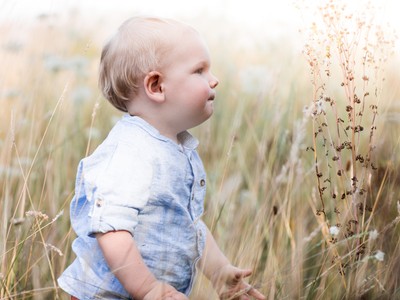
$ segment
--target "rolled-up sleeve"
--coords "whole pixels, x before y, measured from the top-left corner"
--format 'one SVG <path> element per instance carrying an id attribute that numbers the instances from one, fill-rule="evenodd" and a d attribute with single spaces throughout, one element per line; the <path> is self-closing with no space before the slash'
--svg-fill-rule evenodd
<path id="1" fill-rule="evenodd" d="M 153 170 L 150 156 L 145 153 L 126 144 L 121 143 L 116 146 L 112 152 L 105 156 L 105 160 L 100 163 L 101 167 L 89 168 L 86 170 L 83 164 L 83 179 L 85 183 L 87 200 L 91 203 L 91 207 L 89 215 L 90 220 L 89 235 L 100 232 L 105 233 L 111 231 L 124 230 L 129 232 L 134 236 L 134 230 L 138 222 L 138 215 L 146 204 L 150 194 L 150 188 L 153 175 Z"/>

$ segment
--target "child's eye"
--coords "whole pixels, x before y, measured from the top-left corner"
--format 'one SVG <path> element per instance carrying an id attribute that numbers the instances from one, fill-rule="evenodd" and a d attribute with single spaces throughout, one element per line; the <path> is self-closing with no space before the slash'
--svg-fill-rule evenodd
<path id="1" fill-rule="evenodd" d="M 203 68 L 198 68 L 200 69 L 196 69 L 195 72 L 195 73 L 199 74 L 203 73 Z"/>

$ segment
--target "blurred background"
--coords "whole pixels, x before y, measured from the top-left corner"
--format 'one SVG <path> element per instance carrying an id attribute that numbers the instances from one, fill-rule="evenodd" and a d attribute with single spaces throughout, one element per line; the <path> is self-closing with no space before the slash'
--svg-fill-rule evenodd
<path id="1" fill-rule="evenodd" d="M 255 269 L 250 281 L 270 299 L 394 299 L 400 297 L 399 221 L 400 167 L 399 145 L 400 139 L 400 45 L 395 32 L 400 30 L 399 4 L 396 0 L 352 1 L 346 3 L 350 19 L 372 3 L 373 21 L 388 37 L 382 45 L 385 59 L 375 61 L 370 73 L 378 75 L 366 86 L 358 81 L 357 90 L 376 95 L 371 103 L 379 106 L 374 139 L 374 161 L 377 170 L 364 180 L 368 190 L 366 201 L 372 208 L 368 214 L 363 210 L 363 225 L 358 237 L 359 243 L 356 249 L 344 232 L 336 245 L 327 241 L 326 227 L 335 224 L 336 207 L 345 210 L 346 202 L 327 201 L 328 221 L 322 221 L 316 212 L 320 207 L 313 154 L 306 150 L 312 145 L 314 133 L 311 120 L 303 112 L 318 98 L 305 46 L 313 42 L 307 34 L 321 16 L 319 6 L 332 5 L 341 1 L 239 0 L 166 1 L 44 0 L 0 0 L 0 283 L 0 299 L 68 299 L 57 287 L 56 279 L 74 257 L 70 247 L 74 237 L 69 225 L 69 202 L 73 196 L 76 168 L 81 158 L 91 153 L 104 138 L 121 114 L 104 100 L 97 87 L 97 74 L 101 47 L 125 19 L 137 14 L 147 14 L 175 18 L 191 24 L 205 36 L 210 48 L 213 72 L 219 79 L 214 117 L 192 131 L 201 141 L 199 149 L 208 174 L 205 221 L 212 230 L 220 246 L 234 264 Z M 206 279 L 200 277 L 191 299 L 217 299 Z M 340 103 L 345 103 L 345 96 L 340 93 L 341 75 L 336 73 L 329 79 L 330 91 Z M 358 260 L 349 259 L 345 264 L 336 262 L 339 256 L 345 260 L 360 250 L 360 244 L 364 251 Z M 364 128 L 372 127 L 371 118 L 365 117 Z M 317 27 L 314 33 L 324 38 L 324 32 Z M 321 52 L 327 51 L 324 45 L 315 43 Z M 368 145 L 369 131 L 362 138 Z"/>

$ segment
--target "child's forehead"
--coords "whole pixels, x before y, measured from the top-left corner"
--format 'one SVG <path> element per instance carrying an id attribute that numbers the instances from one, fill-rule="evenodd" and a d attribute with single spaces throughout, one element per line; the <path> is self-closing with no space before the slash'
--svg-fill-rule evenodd
<path id="1" fill-rule="evenodd" d="M 172 63 L 183 62 L 196 65 L 200 63 L 205 64 L 210 64 L 210 57 L 207 46 L 203 38 L 196 32 L 192 32 L 188 31 L 176 36 L 173 39 L 169 40 L 170 46 L 169 51 L 165 52 L 164 61 L 167 66 Z"/>

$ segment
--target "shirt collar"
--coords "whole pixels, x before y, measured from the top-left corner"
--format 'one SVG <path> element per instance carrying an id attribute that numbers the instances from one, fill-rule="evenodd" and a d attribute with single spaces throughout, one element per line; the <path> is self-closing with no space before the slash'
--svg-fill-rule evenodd
<path id="1" fill-rule="evenodd" d="M 125 121 L 133 123 L 137 125 L 147 132 L 153 137 L 162 141 L 171 143 L 179 147 L 175 142 L 163 135 L 154 127 L 143 119 L 137 116 L 132 116 L 128 114 L 125 114 L 122 119 Z M 184 148 L 190 150 L 195 150 L 200 142 L 187 131 L 184 131 L 178 134 L 178 138 Z"/>

